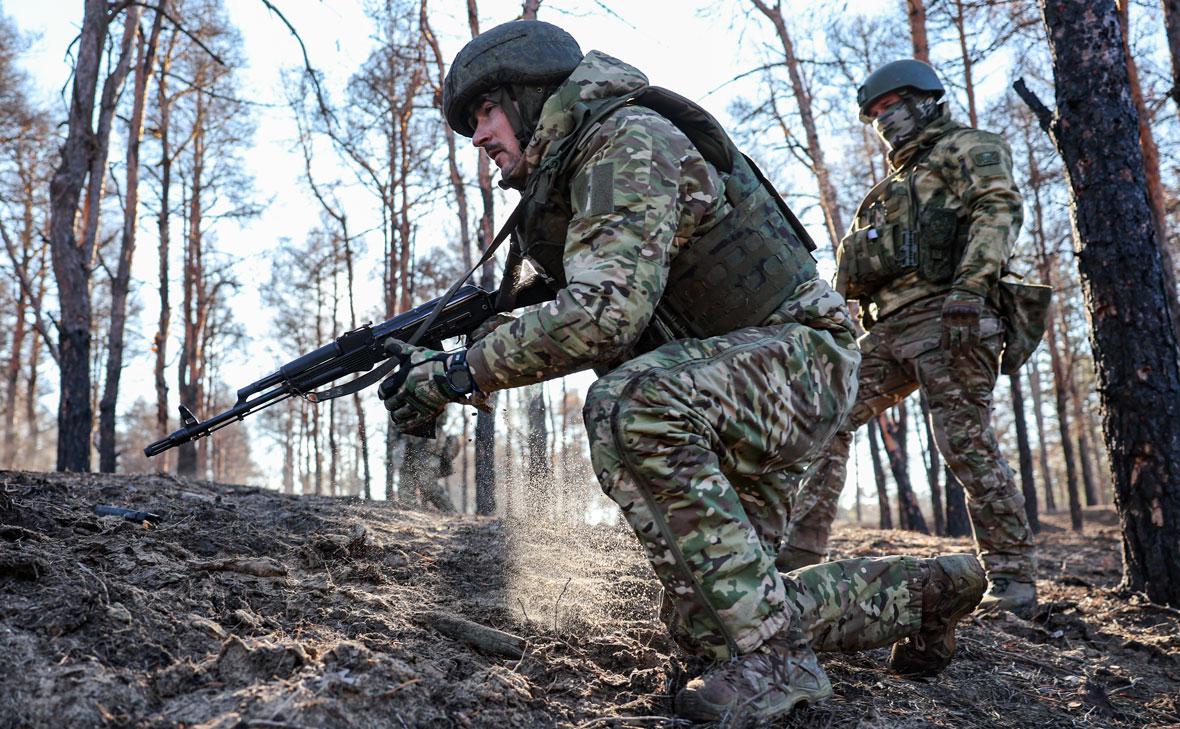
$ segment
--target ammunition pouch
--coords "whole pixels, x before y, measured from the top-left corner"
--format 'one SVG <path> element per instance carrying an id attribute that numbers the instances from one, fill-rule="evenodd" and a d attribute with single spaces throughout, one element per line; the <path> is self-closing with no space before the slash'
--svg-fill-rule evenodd
<path id="1" fill-rule="evenodd" d="M 951 209 L 928 206 L 919 213 L 917 230 L 918 272 L 920 277 L 929 282 L 939 284 L 953 281 L 958 264 L 965 250 L 965 242 L 960 234 L 959 218 Z"/>
<path id="2" fill-rule="evenodd" d="M 862 228 L 851 233 L 841 242 L 841 266 L 846 272 L 849 296 L 868 296 L 903 273 L 904 269 L 899 263 L 896 253 L 895 239 L 901 230 L 896 226 L 888 225 L 883 228 Z"/>
<path id="3" fill-rule="evenodd" d="M 1000 365 L 1001 372 L 1008 375 L 1015 374 L 1031 356 L 1042 339 L 1048 323 L 1048 313 L 1053 290 L 1050 286 L 1024 283 L 1007 274 L 999 283 L 997 289 L 998 305 L 1004 328 L 1005 344 Z"/>

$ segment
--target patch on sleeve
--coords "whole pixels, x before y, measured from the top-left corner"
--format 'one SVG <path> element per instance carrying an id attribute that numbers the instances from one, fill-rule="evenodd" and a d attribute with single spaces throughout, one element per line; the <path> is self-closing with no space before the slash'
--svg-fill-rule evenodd
<path id="1" fill-rule="evenodd" d="M 592 168 L 590 174 L 588 201 L 588 216 L 595 216 L 604 215 L 614 210 L 614 190 L 615 184 L 614 177 L 615 167 L 613 162 L 601 162 Z"/>
<path id="2" fill-rule="evenodd" d="M 985 167 L 999 165 L 1002 160 L 1002 156 L 999 150 L 993 147 L 977 146 L 970 151 L 970 155 L 976 167 Z"/>

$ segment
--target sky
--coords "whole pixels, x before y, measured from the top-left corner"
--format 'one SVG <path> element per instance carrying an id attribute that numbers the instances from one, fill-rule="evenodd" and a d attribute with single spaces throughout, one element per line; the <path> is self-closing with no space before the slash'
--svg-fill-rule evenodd
<path id="1" fill-rule="evenodd" d="M 268 254 L 284 240 L 300 241 L 319 225 L 319 209 L 302 180 L 303 160 L 294 144 L 295 129 L 284 99 L 282 72 L 302 66 L 298 45 L 286 27 L 258 0 L 226 0 L 230 17 L 242 36 L 247 66 L 240 75 L 243 98 L 251 99 L 258 128 L 245 160 L 264 206 L 260 217 L 240 223 L 219 222 L 216 233 L 220 246 L 236 255 L 238 276 L 245 284 L 234 301 L 235 317 L 245 324 L 248 336 L 244 353 L 226 364 L 221 374 L 235 389 L 264 375 L 294 353 L 281 351 L 266 337 L 270 318 L 259 296 L 260 282 L 269 279 Z M 738 95 L 756 93 L 755 80 L 732 82 L 734 78 L 761 64 L 756 45 L 766 38 L 765 22 L 752 29 L 736 17 L 733 2 L 705 3 L 659 1 L 622 3 L 614 0 L 569 0 L 543 2 L 539 17 L 567 28 L 586 50 L 599 49 L 641 68 L 655 84 L 665 86 L 697 101 L 725 123 L 730 121 L 728 106 Z M 374 46 L 362 1 L 275 0 L 305 42 L 312 65 L 323 73 L 329 94 L 340 99 L 346 81 Z M 68 49 L 80 26 L 82 1 L 13 0 L 3 4 L 3 12 L 35 40 L 22 61 L 49 105 L 63 117 L 67 100 L 62 93 L 70 72 Z M 157 265 L 153 245 L 141 241 L 134 268 L 135 278 L 150 284 L 138 296 L 143 308 L 137 326 L 128 333 L 131 351 L 145 352 L 155 331 L 156 303 L 153 285 Z M 431 17 L 446 56 L 452 57 L 469 37 L 465 1 L 432 0 Z M 140 357 L 128 367 L 121 396 L 122 407 L 129 407 L 138 394 L 153 399 L 149 358 Z M 880 12 L 880 2 L 850 0 L 797 10 L 801 27 L 820 13 L 856 14 Z M 479 0 L 482 29 L 517 17 L 521 6 L 517 0 Z M 377 219 L 376 201 L 360 189 L 341 194 L 352 220 Z M 439 225 L 418 236 L 444 246 L 455 238 L 451 211 L 442 210 Z M 871 490 L 872 476 L 866 453 L 849 464 L 854 479 L 858 468 L 864 490 Z M 375 284 L 364 288 L 360 310 L 376 308 L 382 294 Z M 827 240 L 817 212 L 803 217 L 817 241 Z M 276 469 L 275 457 L 256 445 L 255 454 L 265 472 Z M 316 164 L 325 176 L 348 177 L 328 165 L 323 154 Z M 571 378 L 571 386 L 585 388 L 593 378 L 588 373 Z M 371 417 L 384 417 L 374 396 Z M 466 149 L 466 164 L 473 165 L 476 151 Z M 497 209 L 501 217 L 510 208 L 501 202 Z M 845 490 L 844 502 L 852 500 L 852 489 Z M 849 104 L 854 104 L 854 90 L 849 88 Z M 147 237 L 149 222 L 140 229 Z"/>

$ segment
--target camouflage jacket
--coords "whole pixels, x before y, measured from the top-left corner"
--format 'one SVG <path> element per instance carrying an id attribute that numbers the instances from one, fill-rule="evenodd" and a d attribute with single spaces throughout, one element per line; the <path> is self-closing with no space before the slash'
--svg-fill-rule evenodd
<path id="1" fill-rule="evenodd" d="M 1011 149 L 1001 136 L 959 124 L 946 112 L 908 144 L 890 153 L 891 175 L 876 186 L 859 206 L 856 217 L 838 249 L 836 289 L 850 298 L 868 299 L 874 306 L 878 320 L 915 301 L 955 289 L 988 297 L 993 292 L 1011 254 L 1022 222 L 1022 198 L 1013 178 Z M 890 259 L 878 266 L 876 279 L 865 275 L 865 258 L 852 254 L 857 245 L 878 244 L 879 256 L 869 260 Z"/>
<path id="2" fill-rule="evenodd" d="M 628 105 L 604 120 L 574 160 L 568 185 L 572 212 L 562 255 L 566 284 L 553 300 L 490 333 L 472 345 L 467 356 L 475 381 L 484 392 L 526 385 L 612 362 L 626 355 L 649 324 L 667 282 L 671 262 L 687 243 L 710 229 L 730 211 L 724 195 L 724 179 L 673 123 L 649 109 Z M 638 70 L 601 52 L 593 50 L 544 104 L 536 131 L 524 152 L 529 171 L 541 165 L 551 144 L 574 132 L 578 121 L 573 107 L 581 101 L 621 96 L 645 85 L 648 80 Z M 842 299 L 823 282 L 815 278 L 782 305 L 792 319 L 824 328 L 842 329 L 850 326 Z"/>

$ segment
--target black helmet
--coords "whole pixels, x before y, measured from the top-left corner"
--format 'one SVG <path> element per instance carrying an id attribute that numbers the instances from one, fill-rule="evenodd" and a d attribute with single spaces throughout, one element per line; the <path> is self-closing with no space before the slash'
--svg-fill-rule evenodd
<path id="1" fill-rule="evenodd" d="M 471 137 L 474 133 L 469 117 L 469 107 L 478 96 L 496 87 L 528 86 L 546 87 L 561 83 L 583 59 L 579 45 L 571 35 L 555 25 L 536 20 L 518 20 L 496 26 L 473 39 L 457 54 L 445 78 L 442 99 L 444 116 L 452 128 L 461 135 Z"/>
<path id="2" fill-rule="evenodd" d="M 933 68 L 927 63 L 914 59 L 905 59 L 886 64 L 869 75 L 857 91 L 857 101 L 862 116 L 867 116 L 868 109 L 874 101 L 888 93 L 908 89 L 935 94 L 935 99 L 940 99 L 945 93 L 945 89 Z"/>

